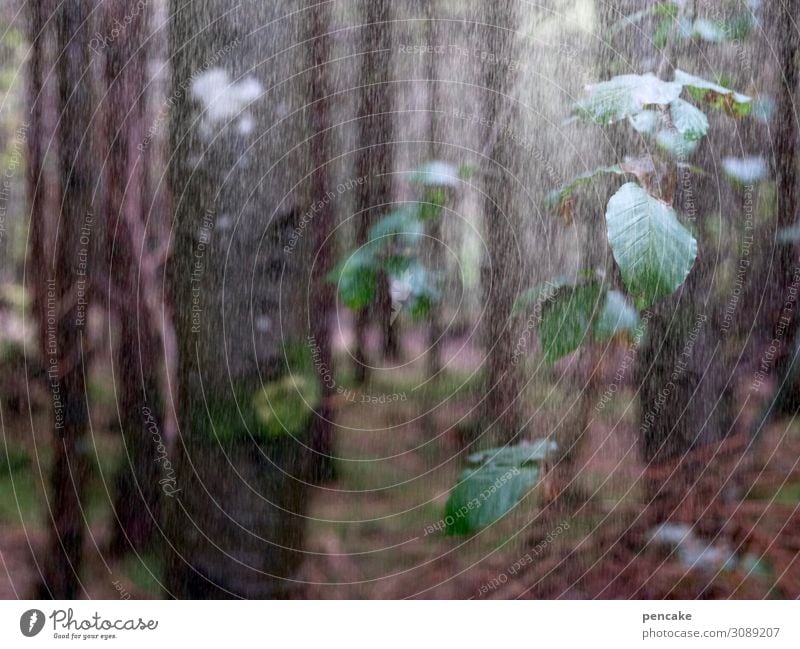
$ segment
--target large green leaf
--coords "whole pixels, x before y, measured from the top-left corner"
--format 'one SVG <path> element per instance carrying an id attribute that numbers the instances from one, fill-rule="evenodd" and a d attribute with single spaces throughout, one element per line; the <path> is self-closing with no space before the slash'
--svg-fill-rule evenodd
<path id="1" fill-rule="evenodd" d="M 539 329 L 540 340 L 546 362 L 554 362 L 574 351 L 586 342 L 596 342 L 606 340 L 624 332 L 632 332 L 639 324 L 638 313 L 623 295 L 615 290 L 607 290 L 603 285 L 591 281 L 562 288 L 548 298 L 542 309 L 542 317 Z"/>
<path id="2" fill-rule="evenodd" d="M 691 233 L 679 222 L 673 209 L 668 205 L 651 196 L 636 183 L 625 183 L 609 201 L 606 213 L 609 243 L 625 284 L 639 309 L 647 308 L 657 300 L 673 293 L 685 280 L 695 261 L 697 253 L 697 243 Z"/>
<path id="3" fill-rule="evenodd" d="M 515 507 L 538 481 L 540 474 L 540 463 L 557 450 L 555 442 L 548 440 L 536 440 L 515 445 L 489 449 L 472 454 L 468 460 L 474 467 L 466 469 L 460 474 L 458 482 L 446 504 L 444 522 L 448 535 L 470 534 L 495 522 Z"/>
<path id="4" fill-rule="evenodd" d="M 604 82 L 587 87 L 587 97 L 577 102 L 573 109 L 579 117 L 603 125 L 612 123 L 637 114 L 647 107 L 654 105 L 667 105 L 679 97 L 681 92 L 681 84 L 663 81 L 651 74 L 644 75 L 621 75 Z"/>
<path id="5" fill-rule="evenodd" d="M 594 283 L 588 283 L 561 290 L 543 304 L 541 320 L 539 327 L 539 338 L 545 361 L 551 363 L 573 352 L 585 342 L 591 340 L 591 328 L 594 315 L 598 309 L 601 298 L 601 285 Z"/>
<path id="6" fill-rule="evenodd" d="M 489 463 L 475 469 L 469 469 L 462 472 L 459 477 L 459 483 L 451 494 L 445 507 L 445 521 L 447 534 L 452 535 L 470 534 L 495 522 L 514 508 L 538 481 L 540 473 L 538 467 L 531 466 L 515 467 L 503 466 Z"/>

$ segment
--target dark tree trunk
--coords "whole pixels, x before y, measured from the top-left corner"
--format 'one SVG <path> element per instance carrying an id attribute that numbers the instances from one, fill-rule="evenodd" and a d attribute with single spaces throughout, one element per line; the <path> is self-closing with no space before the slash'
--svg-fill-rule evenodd
<path id="1" fill-rule="evenodd" d="M 130 550 L 141 551 L 151 546 L 157 523 L 160 485 L 157 445 L 163 426 L 158 339 L 154 326 L 155 317 L 142 293 L 157 291 L 159 287 L 151 285 L 152 274 L 146 266 L 151 262 L 145 232 L 149 214 L 146 149 L 139 151 L 145 137 L 147 63 L 149 50 L 146 38 L 149 11 L 145 7 L 106 52 L 107 115 L 109 156 L 106 179 L 108 223 L 106 227 L 104 288 L 108 318 L 116 318 L 119 328 L 119 343 L 114 353 L 117 371 L 117 402 L 123 447 L 122 464 L 116 477 L 113 509 L 115 515 L 110 544 L 111 554 L 118 555 Z M 115 19 L 121 21 L 129 7 L 128 3 L 115 0 L 107 6 L 109 30 Z"/>
<path id="2" fill-rule="evenodd" d="M 79 303 L 79 296 L 89 296 L 91 282 L 89 268 L 80 266 L 82 254 L 91 264 L 92 250 L 82 239 L 85 229 L 93 230 L 92 191 L 96 179 L 91 142 L 95 125 L 91 123 L 92 103 L 89 45 L 91 2 L 69 2 L 57 8 L 58 75 L 60 112 L 59 133 L 60 138 L 59 169 L 62 196 L 58 232 L 46 299 L 46 358 L 47 376 L 54 407 L 54 451 L 50 477 L 51 490 L 48 506 L 51 526 L 40 596 L 71 600 L 80 594 L 80 573 L 84 532 L 84 512 L 82 502 L 87 466 L 85 435 L 88 421 L 85 387 L 86 363 L 86 341 L 83 335 L 87 306 Z M 48 263 L 49 257 L 32 263 Z"/>
<path id="3" fill-rule="evenodd" d="M 429 160 L 437 160 L 441 155 L 439 140 L 440 134 L 437 116 L 439 98 L 438 61 L 440 57 L 431 54 L 428 58 L 427 82 L 428 86 L 429 149 Z M 435 376 L 442 370 L 441 340 L 443 333 L 442 317 L 441 317 L 443 299 L 432 305 L 428 314 L 429 325 L 428 332 L 427 370 L 429 378 Z M 439 218 L 435 219 L 430 223 L 429 236 L 427 243 L 430 250 L 429 254 L 431 267 L 434 273 L 442 273 L 444 262 L 442 235 L 442 220 L 446 215 L 442 213 Z M 440 43 L 435 7 L 434 3 L 426 3 L 426 17 L 428 21 L 427 37 L 429 46 Z"/>
<path id="4" fill-rule="evenodd" d="M 44 324 L 47 318 L 46 302 L 48 270 L 45 263 L 47 243 L 47 219 L 45 161 L 46 128 L 44 121 L 45 88 L 44 79 L 46 60 L 45 43 L 48 35 L 52 36 L 52 30 L 45 31 L 46 22 L 52 8 L 46 0 L 28 4 L 29 14 L 29 40 L 31 44 L 28 73 L 29 124 L 27 142 L 27 191 L 31 214 L 30 223 L 30 258 L 37 263 L 26 264 L 26 277 L 33 295 L 33 311 L 39 324 L 39 343 L 42 350 L 46 349 L 47 330 Z"/>
<path id="5" fill-rule="evenodd" d="M 265 384 L 288 377 L 286 353 L 296 345 L 308 345 L 302 297 L 306 297 L 307 253 L 315 222 L 307 230 L 299 229 L 303 203 L 290 190 L 309 174 L 307 109 L 309 72 L 300 75 L 308 60 L 297 45 L 307 32 L 311 10 L 287 16 L 287 3 L 247 3 L 233 7 L 224 0 L 171 2 L 170 57 L 173 67 L 170 183 L 174 204 L 174 250 L 170 265 L 170 285 L 175 301 L 178 354 L 177 389 L 178 443 L 174 451 L 175 481 L 163 503 L 168 551 L 165 589 L 169 596 L 179 598 L 273 598 L 290 596 L 296 588 L 293 578 L 302 558 L 309 473 L 314 467 L 308 457 L 312 424 L 286 435 L 266 433 L 254 402 Z M 234 115 L 216 110 L 229 98 L 246 95 Z"/>
<path id="6" fill-rule="evenodd" d="M 722 252 L 714 248 L 718 241 L 708 230 L 707 223 L 715 214 L 724 213 L 725 204 L 717 203 L 718 192 L 709 177 L 688 177 L 686 182 L 676 182 L 678 172 L 674 167 L 664 186 L 674 185 L 678 188 L 673 197 L 665 194 L 664 199 L 672 202 L 681 219 L 694 222 L 699 253 L 695 265 L 685 282 L 675 294 L 654 304 L 637 361 L 636 377 L 640 398 L 639 440 L 642 458 L 647 464 L 673 463 L 697 447 L 721 441 L 730 433 L 733 422 L 731 406 L 732 393 L 729 381 L 733 367 L 721 344 L 720 325 L 722 313 L 716 294 L 719 290 L 713 264 Z M 676 39 L 676 25 L 658 59 L 657 76 L 671 78 L 674 67 L 680 67 L 681 52 Z M 716 168 L 719 162 L 713 157 L 723 141 L 719 139 L 712 145 L 705 141 L 690 162 L 704 169 Z M 646 58 L 635 52 L 626 52 L 634 65 Z M 653 484 L 653 494 L 663 491 L 663 485 Z M 713 127 L 708 140 L 721 137 Z"/>
<path id="7" fill-rule="evenodd" d="M 393 126 L 391 84 L 390 85 L 392 36 L 391 15 L 391 3 L 387 0 L 369 0 L 365 6 L 362 50 L 364 54 L 360 80 L 359 119 L 359 150 L 356 164 L 358 176 L 368 178 L 360 187 L 357 198 L 356 246 L 360 246 L 367 242 L 369 228 L 375 219 L 391 209 L 392 194 Z M 387 276 L 381 275 L 378 284 L 378 293 L 374 302 L 358 314 L 356 320 L 354 362 L 355 381 L 359 383 L 366 381 L 369 373 L 369 362 L 366 351 L 366 336 L 370 322 L 375 321 L 380 328 L 383 354 L 390 358 L 398 354 L 397 341 L 391 319 L 392 309 Z"/>
<path id="8" fill-rule="evenodd" d="M 320 5 L 315 8 L 311 24 L 312 36 L 316 36 L 311 51 L 311 65 L 314 77 L 310 87 L 310 101 L 314 136 L 311 142 L 312 188 L 312 201 L 327 196 L 332 189 L 331 168 L 333 154 L 331 126 L 328 72 L 327 66 L 330 54 L 330 11 L 327 5 Z M 308 315 L 309 327 L 318 351 L 317 362 L 333 374 L 334 370 L 330 328 L 330 320 L 335 308 L 335 297 L 334 288 L 326 278 L 332 267 L 334 247 L 335 214 L 333 202 L 326 202 L 315 217 L 312 258 L 314 262 L 311 285 L 310 311 Z M 312 431 L 312 451 L 318 455 L 312 461 L 316 481 L 331 480 L 334 476 L 334 434 L 332 401 L 334 393 L 334 384 L 317 371 L 321 392 L 321 404 L 317 411 Z"/>
<path id="9" fill-rule="evenodd" d="M 770 43 L 773 43 L 779 57 L 780 71 L 772 148 L 775 153 L 776 201 L 776 231 L 798 224 L 800 220 L 800 203 L 798 199 L 798 135 L 800 131 L 800 114 L 797 107 L 798 96 L 800 36 L 796 20 L 800 13 L 800 0 L 791 0 L 785 3 L 765 4 L 764 9 Z M 776 242 L 772 231 L 770 251 L 774 266 L 771 275 L 765 278 L 766 296 L 764 312 L 768 319 L 766 326 L 778 342 L 778 351 L 775 366 L 779 387 L 774 406 L 777 413 L 794 416 L 800 409 L 800 364 L 797 357 L 800 347 L 799 324 L 800 300 L 787 306 L 796 270 L 798 244 L 784 245 Z"/>
<path id="10" fill-rule="evenodd" d="M 487 359 L 485 410 L 485 425 L 490 427 L 489 436 L 494 440 L 507 441 L 516 437 L 521 422 L 519 369 L 511 362 L 515 340 L 512 324 L 512 308 L 520 289 L 523 264 L 519 254 L 518 238 L 521 234 L 521 225 L 514 187 L 516 157 L 513 142 L 502 133 L 514 123 L 518 114 L 514 93 L 515 75 L 504 66 L 487 66 L 485 79 L 486 117 L 500 133 L 494 139 L 488 152 L 487 185 L 484 206 L 484 223 L 487 251 L 481 272 L 487 325 L 484 333 Z M 487 5 L 486 12 L 487 49 L 501 60 L 516 60 L 517 3 L 512 0 L 500 0 Z"/>

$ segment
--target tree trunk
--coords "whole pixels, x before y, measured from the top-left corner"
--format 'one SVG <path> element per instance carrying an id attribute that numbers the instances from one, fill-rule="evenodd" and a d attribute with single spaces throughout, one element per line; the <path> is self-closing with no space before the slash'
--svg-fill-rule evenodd
<path id="1" fill-rule="evenodd" d="M 437 61 L 439 57 L 429 54 L 428 59 L 428 71 L 427 76 L 428 90 L 429 142 L 429 160 L 437 160 L 441 155 L 439 141 L 440 135 L 437 120 L 439 86 Z M 442 316 L 443 296 L 437 303 L 432 304 L 428 314 L 429 325 L 428 332 L 427 373 L 430 378 L 438 375 L 442 368 L 441 349 L 441 340 L 443 333 Z M 442 219 L 446 217 L 444 212 L 430 223 L 428 243 L 431 268 L 435 274 L 444 271 L 444 261 L 442 235 Z M 427 37 L 428 45 L 435 46 L 440 42 L 434 3 L 426 3 L 426 17 L 428 21 Z"/>
<path id="2" fill-rule="evenodd" d="M 488 152 L 487 182 L 484 215 L 487 255 L 481 270 L 487 327 L 484 333 L 487 359 L 486 394 L 484 405 L 485 423 L 490 438 L 505 443 L 518 435 L 521 421 L 519 369 L 511 362 L 515 342 L 512 324 L 512 310 L 524 271 L 517 239 L 522 233 L 514 189 L 516 157 L 513 142 L 503 133 L 515 124 L 518 113 L 514 91 L 515 77 L 506 67 L 488 65 L 484 84 L 487 101 L 486 117 L 499 131 Z M 500 0 L 487 5 L 486 28 L 488 36 L 486 50 L 493 53 L 498 60 L 517 60 L 516 30 L 518 25 L 517 4 L 514 0 Z"/>
<path id="3" fill-rule="evenodd" d="M 309 203 L 329 195 L 333 188 L 330 167 L 334 159 L 331 128 L 328 70 L 330 51 L 330 8 L 326 5 L 317 5 L 313 11 L 312 36 L 316 36 L 311 51 L 310 63 L 314 76 L 309 91 L 314 136 L 311 142 L 310 158 L 312 162 L 311 195 Z M 332 267 L 334 248 L 335 214 L 333 202 L 326 202 L 315 216 L 313 251 L 311 258 L 314 262 L 311 284 L 312 298 L 309 302 L 311 310 L 307 315 L 309 327 L 318 351 L 317 362 L 333 374 L 334 370 L 330 328 L 330 320 L 335 308 L 335 292 L 327 277 Z M 317 371 L 321 394 L 321 403 L 314 420 L 312 436 L 312 451 L 318 455 L 313 460 L 316 482 L 334 479 L 333 407 L 334 383 Z"/>
<path id="4" fill-rule="evenodd" d="M 48 503 L 51 526 L 40 596 L 71 600 L 80 594 L 80 573 L 84 532 L 83 490 L 87 472 L 87 447 L 85 437 L 88 421 L 88 414 L 85 390 L 86 360 L 86 342 L 83 335 L 87 305 L 81 303 L 90 292 L 91 245 L 81 238 L 87 234 L 93 242 L 92 189 L 97 176 L 90 144 L 95 125 L 91 123 L 92 103 L 89 45 L 91 2 L 69 2 L 57 8 L 58 75 L 60 111 L 59 133 L 60 137 L 59 168 L 61 183 L 61 210 L 57 237 L 46 298 L 46 357 L 47 376 L 54 407 L 54 451 L 50 477 L 51 494 Z M 50 253 L 46 258 L 32 263 L 50 264 Z"/>
<path id="5" fill-rule="evenodd" d="M 724 253 L 715 247 L 719 240 L 710 230 L 709 223 L 717 213 L 721 215 L 721 224 L 727 227 L 725 203 L 715 200 L 719 195 L 714 179 L 709 176 L 692 177 L 678 182 L 680 170 L 674 165 L 670 172 L 676 188 L 672 203 L 681 219 L 693 221 L 698 252 L 695 264 L 684 283 L 673 295 L 653 305 L 645 336 L 638 355 L 635 376 L 639 390 L 639 442 L 641 457 L 650 470 L 645 487 L 645 499 L 656 520 L 664 520 L 670 516 L 676 503 L 691 489 L 699 472 L 691 454 L 694 449 L 721 442 L 732 432 L 733 421 L 731 374 L 733 370 L 732 359 L 725 354 L 722 337 L 723 306 L 718 298 L 720 277 L 713 266 Z M 696 56 L 695 50 L 678 48 L 675 36 L 676 25 L 661 55 L 657 76 L 668 79 L 683 57 Z M 719 166 L 714 147 L 704 140 L 690 162 L 702 169 L 713 169 Z M 686 16 L 691 21 L 694 13 Z"/>
<path id="6" fill-rule="evenodd" d="M 360 82 L 359 149 L 357 163 L 357 176 L 368 178 L 360 187 L 357 198 L 356 246 L 367 243 L 369 228 L 376 218 L 391 210 L 392 193 L 393 127 L 391 84 L 391 49 L 392 45 L 391 6 L 389 0 L 369 0 L 366 4 L 366 11 L 362 51 L 365 52 Z M 363 383 L 368 379 L 369 363 L 366 351 L 366 337 L 370 321 L 374 321 L 379 325 L 383 354 L 390 359 L 398 354 L 397 341 L 391 319 L 392 309 L 388 278 L 382 273 L 378 283 L 378 293 L 372 305 L 365 308 L 356 317 L 354 368 L 356 382 Z"/>
<path id="7" fill-rule="evenodd" d="M 170 549 L 167 561 L 166 592 L 176 598 L 270 598 L 290 596 L 294 588 L 292 578 L 302 558 L 304 516 L 308 496 L 310 425 L 291 434 L 267 434 L 255 402 L 265 384 L 290 376 L 287 354 L 307 344 L 301 299 L 311 233 L 299 216 L 305 212 L 293 190 L 309 171 L 306 116 L 308 73 L 300 74 L 308 60 L 300 52 L 310 16 L 308 9 L 287 16 L 287 3 L 247 3 L 233 8 L 224 0 L 204 0 L 187 4 L 176 0 L 171 4 L 170 59 L 173 65 L 170 181 L 174 204 L 175 242 L 169 278 L 175 302 L 178 346 L 178 444 L 174 451 L 175 480 L 164 503 Z"/>
<path id="8" fill-rule="evenodd" d="M 800 0 L 790 0 L 786 3 L 764 6 L 765 15 L 770 42 L 774 43 L 779 57 L 780 73 L 775 114 L 772 149 L 775 153 L 776 199 L 776 231 L 800 223 L 800 202 L 798 198 L 798 142 L 800 127 L 797 107 L 799 78 L 798 73 L 800 42 L 796 19 L 800 12 Z M 771 239 L 770 251 L 774 267 L 772 274 L 764 278 L 766 291 L 765 314 L 768 319 L 766 326 L 778 342 L 779 347 L 775 364 L 776 374 L 780 382 L 774 405 L 777 413 L 793 416 L 800 410 L 800 367 L 797 356 L 800 345 L 800 300 L 786 308 L 794 278 L 798 244 L 782 245 Z"/>
<path id="9" fill-rule="evenodd" d="M 47 332 L 44 324 L 47 319 L 47 286 L 48 270 L 45 262 L 47 251 L 48 228 L 47 219 L 45 164 L 45 144 L 47 137 L 44 116 L 45 92 L 44 75 L 46 62 L 45 41 L 48 34 L 52 35 L 52 31 L 44 31 L 52 9 L 48 1 L 28 4 L 29 14 L 29 40 L 31 44 L 28 73 L 29 124 L 27 142 L 27 193 L 31 211 L 30 226 L 30 261 L 39 263 L 26 264 L 26 273 L 33 296 L 33 311 L 39 325 L 39 342 L 41 350 L 46 350 Z"/>
<path id="10" fill-rule="evenodd" d="M 149 50 L 146 37 L 149 12 L 146 7 L 127 26 L 106 53 L 107 115 L 109 156 L 106 179 L 108 223 L 106 227 L 104 282 L 108 319 L 116 318 L 119 328 L 119 342 L 115 353 L 119 423 L 123 444 L 122 464 L 116 476 L 113 509 L 115 515 L 110 543 L 111 554 L 119 555 L 131 549 L 139 551 L 151 546 L 158 518 L 160 467 L 157 446 L 163 427 L 158 337 L 155 327 L 156 316 L 149 305 L 159 288 L 153 284 L 152 255 L 145 235 L 149 214 L 146 153 L 139 148 L 145 139 L 147 65 Z M 121 21 L 131 5 L 120 0 L 115 0 L 107 6 L 107 26 L 110 31 L 114 20 Z"/>

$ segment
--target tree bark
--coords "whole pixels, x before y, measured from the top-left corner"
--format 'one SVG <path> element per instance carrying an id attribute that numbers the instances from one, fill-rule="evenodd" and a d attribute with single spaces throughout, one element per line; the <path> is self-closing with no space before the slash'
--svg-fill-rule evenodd
<path id="1" fill-rule="evenodd" d="M 487 182 L 484 215 L 487 256 L 482 265 L 482 281 L 487 324 L 485 332 L 487 394 L 484 402 L 485 422 L 490 438 L 505 443 L 518 435 L 521 421 L 519 369 L 511 362 L 515 340 L 512 324 L 512 308 L 518 294 L 524 265 L 519 256 L 519 248 L 515 239 L 521 235 L 521 222 L 513 188 L 516 159 L 513 142 L 503 134 L 507 128 L 512 128 L 518 114 L 514 93 L 515 76 L 504 66 L 488 66 L 484 84 L 487 100 L 486 117 L 500 132 L 488 152 Z M 486 11 L 487 49 L 500 60 L 516 60 L 516 31 L 518 23 L 517 3 L 512 0 L 499 0 L 488 5 Z"/>
<path id="2" fill-rule="evenodd" d="M 117 404 L 123 447 L 122 465 L 116 474 L 113 506 L 114 518 L 110 546 L 112 555 L 120 555 L 130 550 L 141 551 L 151 546 L 157 525 L 160 487 L 157 441 L 163 430 L 161 371 L 156 317 L 150 305 L 158 291 L 153 279 L 155 262 L 146 234 L 150 203 L 147 179 L 145 136 L 148 43 L 146 38 L 149 12 L 146 6 L 126 27 L 106 54 L 106 96 L 108 157 L 106 181 L 108 222 L 105 233 L 104 295 L 109 322 L 115 319 L 119 328 L 119 342 L 114 354 L 118 379 Z M 123 18 L 130 5 L 120 0 L 113 0 L 107 7 L 108 29 Z"/>
<path id="3" fill-rule="evenodd" d="M 429 53 L 427 78 L 428 84 L 429 146 L 429 160 L 436 160 L 441 156 L 439 141 L 440 135 L 437 119 L 439 88 L 437 57 Z M 441 347 L 441 339 L 443 334 L 442 311 L 444 294 L 439 301 L 431 305 L 428 315 L 429 326 L 428 331 L 427 370 L 428 377 L 433 377 L 439 374 L 442 368 Z M 445 216 L 444 212 L 430 223 L 428 246 L 430 250 L 430 262 L 434 274 L 444 271 L 444 261 L 442 235 L 442 220 Z M 432 46 L 439 44 L 437 16 L 433 3 L 426 3 L 426 17 L 428 21 L 428 44 Z"/>
<path id="4" fill-rule="evenodd" d="M 31 44 L 28 73 L 29 124 L 27 142 L 27 193 L 30 206 L 30 253 L 31 263 L 26 265 L 26 275 L 29 279 L 32 295 L 33 311 L 39 325 L 39 342 L 41 351 L 46 349 L 46 328 L 44 324 L 47 318 L 46 300 L 48 271 L 45 263 L 48 234 L 46 203 L 45 153 L 46 131 L 44 116 L 45 92 L 44 75 L 46 63 L 45 40 L 49 31 L 45 31 L 46 23 L 52 8 L 47 0 L 28 4 L 29 14 L 29 40 Z"/>
<path id="5" fill-rule="evenodd" d="M 369 229 L 375 218 L 390 210 L 392 201 L 393 127 L 391 83 L 391 49 L 392 45 L 391 6 L 389 0 L 369 0 L 365 7 L 362 50 L 365 54 L 360 80 L 359 117 L 359 151 L 356 163 L 357 176 L 368 179 L 361 185 L 356 201 L 357 218 L 356 227 L 356 246 L 362 246 L 367 242 Z M 389 358 L 397 355 L 398 345 L 391 319 L 392 309 L 388 278 L 381 273 L 376 300 L 356 315 L 354 372 L 356 383 L 366 382 L 369 373 L 366 337 L 370 322 L 375 320 L 381 333 L 381 344 L 384 355 Z"/>
<path id="6" fill-rule="evenodd" d="M 175 481 L 164 503 L 168 549 L 166 595 L 179 598 L 273 598 L 290 596 L 296 587 L 292 578 L 301 561 L 308 494 L 310 429 L 291 435 L 265 436 L 254 403 L 264 384 L 290 376 L 286 355 L 294 348 L 308 345 L 302 302 L 312 230 L 301 227 L 300 214 L 309 214 L 295 189 L 309 171 L 307 111 L 308 58 L 301 53 L 311 10 L 289 14 L 286 3 L 248 3 L 232 8 L 225 0 L 203 0 L 189 4 L 176 0 L 171 4 L 170 57 L 173 67 L 170 182 L 174 205 L 174 251 L 170 266 L 170 285 L 175 301 L 178 348 L 178 442 L 174 451 Z M 229 101 L 237 101 L 236 110 L 228 110 Z"/>
<path id="7" fill-rule="evenodd" d="M 58 75 L 60 112 L 59 131 L 59 172 L 61 183 L 61 210 L 46 300 L 46 364 L 54 411 L 54 451 L 50 477 L 51 491 L 48 506 L 51 528 L 40 596 L 71 600 L 80 594 L 80 573 L 85 522 L 82 501 L 88 468 L 85 434 L 89 422 L 85 390 L 86 360 L 86 342 L 83 335 L 87 307 L 79 303 L 79 295 L 89 296 L 91 282 L 89 266 L 94 252 L 82 239 L 85 229 L 93 229 L 92 190 L 96 177 L 91 143 L 94 126 L 91 122 L 92 100 L 89 48 L 91 2 L 69 2 L 57 8 Z M 87 267 L 81 268 L 81 256 L 85 256 Z M 49 257 L 32 263 L 51 263 Z"/>
<path id="8" fill-rule="evenodd" d="M 314 135 L 311 141 L 312 186 L 310 203 L 328 195 L 332 191 L 331 168 L 333 155 L 330 110 L 330 87 L 327 68 L 330 54 L 330 9 L 326 4 L 314 7 L 311 25 L 311 37 L 315 37 L 311 52 L 310 63 L 314 72 L 309 94 Z M 309 328 L 318 349 L 318 362 L 333 374 L 334 369 L 330 327 L 330 319 L 335 307 L 335 292 L 327 277 L 331 270 L 334 250 L 335 210 L 332 202 L 326 202 L 315 217 L 313 256 L 314 263 L 311 284 L 310 311 L 308 315 Z M 316 482 L 334 479 L 334 439 L 333 409 L 334 383 L 317 372 L 321 393 L 321 404 L 316 414 L 312 434 L 312 451 L 318 455 L 313 460 L 313 471 Z"/>
<path id="9" fill-rule="evenodd" d="M 780 71 L 772 145 L 774 156 L 776 191 L 776 231 L 798 224 L 800 220 L 800 203 L 798 195 L 798 143 L 800 128 L 797 104 L 798 99 L 800 34 L 798 32 L 797 17 L 800 13 L 800 0 L 790 0 L 786 3 L 768 4 L 764 6 L 767 29 L 779 57 Z M 800 367 L 797 356 L 800 345 L 800 305 L 797 300 L 788 311 L 784 311 L 796 271 L 798 244 L 783 245 L 771 239 L 770 250 L 774 266 L 771 274 L 764 278 L 766 291 L 765 314 L 768 318 L 766 326 L 771 333 L 784 332 L 779 338 L 779 348 L 775 362 L 775 373 L 780 383 L 774 402 L 775 412 L 786 415 L 795 415 L 800 409 Z"/>

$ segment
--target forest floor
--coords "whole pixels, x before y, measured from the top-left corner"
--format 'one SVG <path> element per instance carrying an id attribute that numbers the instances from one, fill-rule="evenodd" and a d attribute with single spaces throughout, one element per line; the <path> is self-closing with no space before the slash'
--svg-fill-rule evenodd
<path id="1" fill-rule="evenodd" d="M 575 465 L 584 499 L 567 506 L 557 498 L 552 472 L 503 520 L 471 537 L 450 537 L 439 531 L 448 494 L 470 448 L 463 435 L 482 395 L 481 379 L 474 371 L 481 359 L 455 342 L 446 353 L 458 359 L 444 376 L 420 388 L 421 362 L 407 364 L 403 369 L 376 373 L 367 385 L 337 402 L 337 480 L 316 489 L 310 505 L 305 561 L 297 577 L 297 596 L 309 598 L 511 598 L 800 597 L 800 515 L 800 426 L 778 421 L 765 433 L 757 449 L 742 453 L 747 443 L 738 435 L 671 470 L 669 478 L 640 466 L 635 436 L 635 402 L 632 392 L 623 388 L 590 426 Z M 30 556 L 41 553 L 45 537 L 42 480 L 47 461 L 46 442 L 13 435 L 13 421 L 5 420 L 6 440 L 0 456 L 0 599 L 29 597 L 38 576 Z M 106 484 L 99 476 L 113 475 L 119 441 L 108 431 L 92 435 L 96 458 L 104 458 L 93 473 L 85 510 L 91 533 L 87 539 L 84 598 L 160 597 L 160 564 L 157 553 L 110 562 L 103 550 L 108 539 L 110 514 Z M 567 367 L 530 381 L 524 396 L 532 417 L 525 436 L 537 439 L 562 416 L 572 388 L 553 377 L 570 374 Z M 678 540 L 654 542 L 659 505 L 672 513 L 664 536 L 684 535 Z M 650 499 L 654 483 L 670 485 L 656 502 Z M 614 375 L 619 359 L 610 359 L 604 382 Z M 39 429 L 48 430 L 43 413 Z"/>

